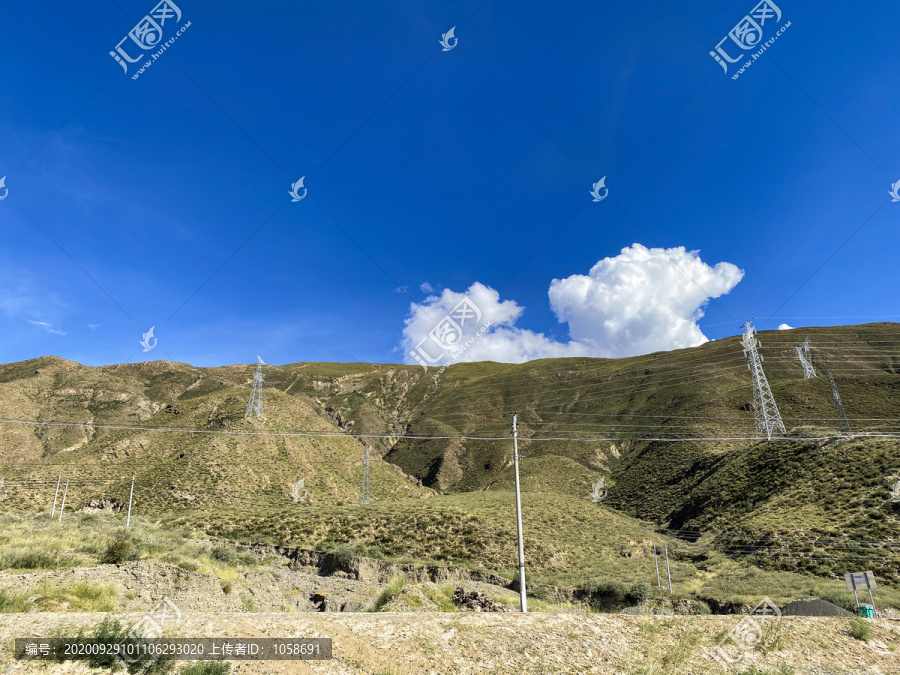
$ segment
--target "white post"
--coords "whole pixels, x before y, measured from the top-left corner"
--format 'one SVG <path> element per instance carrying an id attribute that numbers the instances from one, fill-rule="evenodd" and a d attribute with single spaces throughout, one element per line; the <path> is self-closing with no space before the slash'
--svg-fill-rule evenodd
<path id="1" fill-rule="evenodd" d="M 67 482 L 65 486 L 64 494 L 61 506 L 61 509 L 59 518 L 59 522 L 61 522 L 63 514 L 66 499 L 69 480 L 67 478 Z"/>
<path id="2" fill-rule="evenodd" d="M 54 518 L 55 511 L 61 479 L 61 473 L 58 476 L 58 481 L 54 498 L 53 507 L 51 513 L 51 518 Z"/>
<path id="3" fill-rule="evenodd" d="M 129 500 L 128 512 L 126 524 L 126 530 L 130 525 L 130 520 L 132 501 L 135 477 L 133 474 L 131 485 Z"/>
<path id="4" fill-rule="evenodd" d="M 653 547 L 654 560 L 656 569 L 657 581 L 658 588 L 661 588 L 661 583 L 659 567 L 658 559 L 656 550 L 654 542 Z"/>
<path id="5" fill-rule="evenodd" d="M 671 575 L 670 572 L 668 555 L 667 550 L 667 544 L 664 548 L 665 554 L 666 566 L 667 572 L 669 592 L 672 593 Z"/>
<path id="6" fill-rule="evenodd" d="M 525 578 L 524 550 L 522 524 L 520 486 L 518 462 L 517 435 L 517 413 L 513 413 L 511 417 L 514 446 L 515 490 L 518 543 L 518 555 L 521 611 L 527 614 L 527 604 Z"/>

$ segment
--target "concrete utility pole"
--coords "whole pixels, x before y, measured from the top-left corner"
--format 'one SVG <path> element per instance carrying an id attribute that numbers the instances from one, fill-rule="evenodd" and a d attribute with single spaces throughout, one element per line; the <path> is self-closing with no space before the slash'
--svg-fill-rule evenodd
<path id="1" fill-rule="evenodd" d="M 135 476 L 133 475 L 131 483 L 131 487 L 129 499 L 128 510 L 126 525 L 126 529 L 128 529 L 130 525 L 131 506 L 132 506 L 133 491 L 135 479 Z"/>
<path id="2" fill-rule="evenodd" d="M 69 481 L 67 478 L 67 482 L 65 485 L 64 495 L 63 497 L 59 519 L 59 522 L 61 522 L 63 514 L 66 498 Z"/>
<path id="3" fill-rule="evenodd" d="M 525 578 L 524 550 L 522 521 L 519 470 L 517 440 L 517 413 L 513 412 L 511 416 L 513 441 L 514 441 L 514 458 L 515 492 L 518 544 L 518 558 L 520 590 L 520 603 L 522 612 L 527 614 L 527 604 Z"/>
<path id="4" fill-rule="evenodd" d="M 669 561 L 667 549 L 667 544 L 664 548 L 665 555 L 666 567 L 668 580 L 668 584 L 670 595 L 672 592 L 671 574 L 670 572 Z"/>
<path id="5" fill-rule="evenodd" d="M 655 543 L 653 545 L 653 551 L 654 559 L 656 570 L 657 582 L 658 588 L 661 588 L 661 583 L 659 565 L 656 548 Z"/>
<path id="6" fill-rule="evenodd" d="M 744 349 L 744 354 L 748 359 L 748 368 L 751 372 L 754 390 L 754 403 L 757 439 L 765 438 L 770 441 L 774 431 L 783 435 L 787 434 L 762 366 L 762 357 L 758 352 L 759 341 L 755 338 L 755 331 L 749 320 L 745 324 L 745 332 L 742 342 Z"/>
<path id="7" fill-rule="evenodd" d="M 56 488 L 53 505 L 51 513 L 51 518 L 53 518 L 55 514 L 55 508 L 57 503 L 58 493 L 60 487 L 61 477 L 61 473 L 58 477 L 58 482 Z"/>

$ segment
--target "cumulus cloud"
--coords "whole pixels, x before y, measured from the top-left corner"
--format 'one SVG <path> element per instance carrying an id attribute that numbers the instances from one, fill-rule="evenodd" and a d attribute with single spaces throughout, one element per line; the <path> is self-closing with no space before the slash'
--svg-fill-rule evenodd
<path id="1" fill-rule="evenodd" d="M 703 309 L 710 299 L 726 294 L 743 278 L 743 271 L 731 263 L 721 262 L 712 267 L 701 260 L 697 251 L 688 251 L 683 247 L 668 249 L 656 248 L 650 249 L 638 244 L 623 249 L 618 256 L 603 259 L 593 266 L 588 275 L 574 275 L 562 280 L 553 280 L 549 292 L 551 307 L 559 320 L 568 323 L 570 335 L 576 341 L 591 346 L 591 351 L 600 356 L 626 356 L 699 345 L 708 341 L 696 323 L 704 314 Z"/>
<path id="2" fill-rule="evenodd" d="M 66 335 L 67 333 L 58 329 L 54 329 L 50 323 L 39 321 L 28 320 L 28 322 L 34 325 L 41 327 L 49 333 L 59 335 Z"/>
<path id="3" fill-rule="evenodd" d="M 709 300 L 730 292 L 745 274 L 732 263 L 721 262 L 712 267 L 700 259 L 698 252 L 679 247 L 668 249 L 645 247 L 636 243 L 616 256 L 602 259 L 587 274 L 552 280 L 548 293 L 550 305 L 560 323 L 568 323 L 570 341 L 562 342 L 515 325 L 525 309 L 512 300 L 501 300 L 498 291 L 476 282 L 463 294 L 445 288 L 439 296 L 431 296 L 423 303 L 411 305 L 403 332 L 402 344 L 405 362 L 439 366 L 461 360 L 519 362 L 542 358 L 570 356 L 620 357 L 699 345 L 708 340 L 697 325 Z"/>
<path id="4" fill-rule="evenodd" d="M 794 329 L 794 327 L 787 325 L 789 324 L 783 323 L 778 326 L 778 330 L 790 330 Z"/>

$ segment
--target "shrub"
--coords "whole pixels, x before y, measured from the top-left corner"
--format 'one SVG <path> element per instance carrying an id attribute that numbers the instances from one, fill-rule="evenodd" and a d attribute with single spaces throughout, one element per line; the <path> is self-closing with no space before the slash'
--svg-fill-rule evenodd
<path id="1" fill-rule="evenodd" d="M 115 536 L 109 540 L 106 548 L 101 557 L 101 563 L 110 564 L 120 564 L 132 558 L 133 543 L 130 535 L 126 530 L 122 530 Z"/>
<path id="2" fill-rule="evenodd" d="M 582 583 L 582 590 L 591 595 L 596 596 L 609 602 L 618 603 L 624 602 L 628 593 L 628 587 L 620 581 L 610 580 L 591 579 Z"/>
<path id="3" fill-rule="evenodd" d="M 376 559 L 383 559 L 385 556 L 384 552 L 377 546 L 373 545 L 367 545 L 361 542 L 357 542 L 353 544 L 343 544 L 336 546 L 332 552 L 336 559 L 339 565 L 344 566 L 348 564 L 353 557 L 366 557 Z"/>
<path id="4" fill-rule="evenodd" d="M 831 591 L 822 595 L 822 599 L 851 612 L 856 612 L 855 604 L 849 593 L 840 591 Z"/>
<path id="5" fill-rule="evenodd" d="M 65 593 L 71 609 L 75 611 L 84 611 L 91 612 L 95 611 L 106 612 L 114 611 L 116 605 L 115 600 L 118 591 L 111 585 L 101 585 L 83 581 L 75 583 L 66 589 Z"/>
<path id="6" fill-rule="evenodd" d="M 699 615 L 708 615 L 712 613 L 709 604 L 703 600 L 695 599 L 692 603 L 692 614 Z"/>
<path id="7" fill-rule="evenodd" d="M 869 641 L 872 636 L 872 630 L 870 624 L 863 618 L 856 617 L 849 620 L 850 627 L 849 630 L 849 635 L 855 639 L 862 641 Z"/>
<path id="8" fill-rule="evenodd" d="M 230 664 L 226 661 L 202 661 L 195 664 L 184 667 L 179 671 L 179 675 L 227 675 L 230 671 Z"/>
<path id="9" fill-rule="evenodd" d="M 61 556 L 54 552 L 39 551 L 17 548 L 13 548 L 0 553 L 0 569 L 57 569 L 76 565 L 76 561 L 70 557 Z"/>
<path id="10" fill-rule="evenodd" d="M 390 582 L 388 586 L 384 588 L 369 610 L 375 612 L 379 611 L 395 597 L 401 593 L 407 582 L 406 577 L 397 577 Z"/>
<path id="11" fill-rule="evenodd" d="M 214 560 L 233 566 L 241 564 L 248 566 L 256 564 L 257 560 L 255 556 L 251 553 L 247 552 L 240 553 L 229 547 L 225 546 L 215 546 L 209 552 L 209 556 Z"/>
<path id="12" fill-rule="evenodd" d="M 548 588 L 541 586 L 532 586 L 529 588 L 526 583 L 526 593 L 529 598 L 541 600 L 549 603 L 552 599 Z"/>
<path id="13" fill-rule="evenodd" d="M 637 603 L 641 603 L 651 596 L 653 592 L 653 587 L 648 583 L 644 581 L 638 581 L 632 585 L 627 594 L 627 599 L 632 602 Z"/>
<path id="14" fill-rule="evenodd" d="M 140 673 L 150 675 L 164 675 L 173 671 L 175 667 L 175 659 L 171 656 L 154 657 L 147 655 L 141 655 L 132 663 L 127 665 L 128 673 Z M 93 631 L 94 638 L 112 643 L 118 643 L 128 638 L 130 632 L 134 626 L 125 626 L 117 619 L 107 616 Z M 117 657 L 111 654 L 97 654 L 90 657 L 88 665 L 98 668 L 108 668 L 112 673 L 119 669 Z M 85 638 L 84 634 L 79 632 L 78 638 Z"/>
<path id="15" fill-rule="evenodd" d="M 0 590 L 0 613 L 18 613 L 27 612 L 31 607 L 33 603 L 29 599 L 28 593 L 15 593 L 5 588 Z"/>

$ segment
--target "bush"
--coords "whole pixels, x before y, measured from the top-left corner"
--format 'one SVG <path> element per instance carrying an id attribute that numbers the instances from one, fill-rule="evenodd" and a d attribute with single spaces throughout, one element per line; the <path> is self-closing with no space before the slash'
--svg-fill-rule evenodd
<path id="1" fill-rule="evenodd" d="M 70 557 L 60 556 L 54 552 L 49 552 L 14 548 L 4 551 L 0 556 L 0 569 L 43 569 L 52 570 L 76 565 L 76 561 Z"/>
<path id="2" fill-rule="evenodd" d="M 613 580 L 590 579 L 582 584 L 582 590 L 591 595 L 613 603 L 621 603 L 625 601 L 629 589 L 621 582 Z"/>
<path id="3" fill-rule="evenodd" d="M 334 548 L 331 555 L 334 555 L 339 565 L 344 566 L 348 564 L 353 557 L 366 557 L 376 559 L 382 559 L 386 556 L 379 547 L 374 545 L 367 545 L 361 542 L 357 542 L 353 544 L 342 544 Z"/>
<path id="4" fill-rule="evenodd" d="M 122 530 L 114 537 L 110 539 L 100 561 L 105 564 L 120 564 L 132 558 L 133 541 L 127 530 Z"/>
<path id="5" fill-rule="evenodd" d="M 696 599 L 692 601 L 692 614 L 697 615 L 709 615 L 712 613 L 709 604 L 702 600 Z"/>
<path id="6" fill-rule="evenodd" d="M 164 675 L 173 671 L 175 667 L 175 658 L 170 656 L 154 657 L 147 655 L 141 655 L 132 663 L 127 665 L 127 672 L 132 673 L 140 673 L 150 675 Z M 93 638 L 111 643 L 118 643 L 129 638 L 129 633 L 135 626 L 125 626 L 117 619 L 108 616 L 93 630 Z M 116 656 L 112 654 L 97 654 L 90 657 L 88 665 L 97 668 L 107 668 L 112 672 L 116 672 L 120 667 Z M 82 639 L 87 637 L 80 631 L 77 638 Z"/>
<path id="7" fill-rule="evenodd" d="M 848 633 L 852 638 L 862 641 L 869 641 L 872 636 L 872 632 L 871 625 L 863 618 L 856 617 L 849 620 L 850 627 Z"/>
<path id="8" fill-rule="evenodd" d="M 240 553 L 226 546 L 216 546 L 211 549 L 209 554 L 212 559 L 233 566 L 241 564 L 248 566 L 256 564 L 257 560 L 253 554 L 248 552 Z"/>
<path id="9" fill-rule="evenodd" d="M 851 612 L 856 612 L 856 606 L 849 592 L 836 591 L 832 591 L 825 594 L 823 594 L 821 599 L 831 603 Z"/>
<path id="10" fill-rule="evenodd" d="M 184 667 L 179 671 L 179 675 L 227 675 L 230 671 L 230 664 L 226 661 L 202 661 L 195 664 Z"/>
<path id="11" fill-rule="evenodd" d="M 18 613 L 27 612 L 31 607 L 33 603 L 29 599 L 28 593 L 15 593 L 5 588 L 0 590 L 0 613 Z"/>
<path id="12" fill-rule="evenodd" d="M 644 581 L 638 581 L 632 585 L 627 594 L 627 599 L 634 603 L 640 604 L 651 596 L 653 592 L 653 587 L 648 583 Z"/>
<path id="13" fill-rule="evenodd" d="M 384 588 L 369 610 L 375 612 L 379 611 L 393 599 L 402 592 L 406 585 L 407 581 L 405 577 L 397 577 L 391 581 L 389 585 Z"/>

